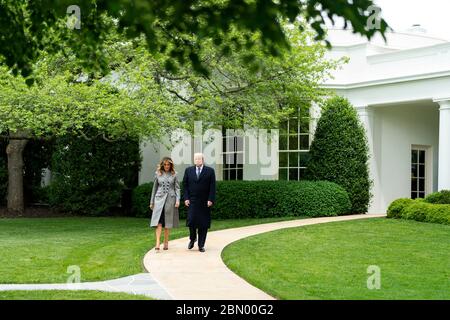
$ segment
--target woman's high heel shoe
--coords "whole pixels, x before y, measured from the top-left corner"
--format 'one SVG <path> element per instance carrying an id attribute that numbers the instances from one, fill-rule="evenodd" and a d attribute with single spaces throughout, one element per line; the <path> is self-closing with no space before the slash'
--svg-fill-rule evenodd
<path id="1" fill-rule="evenodd" d="M 163 249 L 164 250 L 168 250 L 168 243 L 166 244 L 165 242 Z"/>
<path id="2" fill-rule="evenodd" d="M 155 246 L 155 250 L 156 252 L 160 252 L 160 246 Z"/>

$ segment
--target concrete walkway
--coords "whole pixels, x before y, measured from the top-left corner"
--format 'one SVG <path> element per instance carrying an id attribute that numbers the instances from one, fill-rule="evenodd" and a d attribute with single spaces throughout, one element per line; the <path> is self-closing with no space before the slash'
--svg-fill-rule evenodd
<path id="1" fill-rule="evenodd" d="M 161 250 L 160 254 L 153 250 L 149 251 L 144 258 L 144 266 L 154 279 L 173 299 L 200 300 L 270 300 L 274 298 L 248 283 L 228 269 L 221 259 L 221 252 L 228 244 L 250 236 L 275 230 L 329 222 L 385 217 L 385 215 L 358 215 L 304 219 L 264 224 L 238 228 L 209 232 L 206 240 L 205 253 L 199 252 L 197 245 L 191 250 L 186 249 L 190 239 L 186 238 L 169 241 L 169 251 Z"/>
<path id="2" fill-rule="evenodd" d="M 111 280 L 95 282 L 69 283 L 61 284 L 8 284 L 0 285 L 0 291 L 23 290 L 95 290 L 109 292 L 120 292 L 124 293 L 144 295 L 155 299 L 168 300 L 172 299 L 170 295 L 167 294 L 155 281 L 149 273 L 142 273 L 139 274 Z"/>

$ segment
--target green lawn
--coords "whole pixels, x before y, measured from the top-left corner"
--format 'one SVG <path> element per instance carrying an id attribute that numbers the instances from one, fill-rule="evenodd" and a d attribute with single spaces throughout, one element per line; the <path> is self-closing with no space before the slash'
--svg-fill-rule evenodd
<path id="1" fill-rule="evenodd" d="M 378 218 L 376 219 L 338 222 L 287 229 L 271 232 L 247 238 L 229 245 L 222 254 L 225 263 L 234 271 L 249 282 L 275 297 L 284 299 L 450 299 L 450 226 L 412 221 Z M 367 274 L 367 268 L 372 265 L 379 266 L 381 274 L 381 288 L 369 290 L 367 286 L 367 278 L 373 274 Z"/>
<path id="2" fill-rule="evenodd" d="M 0 219 L 0 283 L 65 283 L 68 277 L 67 268 L 72 265 L 79 266 L 81 271 L 81 282 L 106 280 L 139 273 L 144 271 L 142 260 L 146 252 L 155 245 L 154 230 L 148 227 L 149 219 L 127 218 L 19 218 L 17 219 Z M 276 219 L 253 219 L 213 221 L 211 230 L 221 229 L 291 219 L 293 218 L 278 218 Z M 171 239 L 180 238 L 188 235 L 188 228 L 184 226 L 186 222 L 180 221 L 180 228 L 172 230 Z"/>
<path id="3" fill-rule="evenodd" d="M 90 290 L 81 290 L 77 291 L 65 290 L 32 290 L 30 291 L 0 291 L 0 300 L 152 300 L 152 299 L 142 295 L 136 295 L 113 292 L 105 292 Z"/>

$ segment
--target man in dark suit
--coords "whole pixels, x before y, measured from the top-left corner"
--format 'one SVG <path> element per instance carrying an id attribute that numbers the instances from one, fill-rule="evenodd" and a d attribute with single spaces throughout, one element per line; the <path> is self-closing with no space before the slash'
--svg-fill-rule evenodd
<path id="1" fill-rule="evenodd" d="M 187 249 L 192 249 L 197 238 L 198 233 L 198 247 L 200 252 L 205 252 L 204 246 L 205 244 L 208 228 L 210 228 L 211 222 L 211 208 L 215 201 L 216 183 L 215 172 L 213 168 L 204 165 L 204 157 L 202 153 L 196 153 L 194 156 L 194 161 L 195 165 L 190 167 L 186 168 L 183 180 L 185 205 L 188 207 L 188 211 L 186 224 L 190 229 L 190 241 Z"/>

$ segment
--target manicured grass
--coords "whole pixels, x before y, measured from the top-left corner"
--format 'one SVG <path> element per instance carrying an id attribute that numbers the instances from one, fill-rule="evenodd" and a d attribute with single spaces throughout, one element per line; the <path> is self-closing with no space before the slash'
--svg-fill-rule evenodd
<path id="1" fill-rule="evenodd" d="M 0 283 L 65 283 L 71 274 L 67 273 L 67 268 L 72 265 L 80 267 L 82 282 L 91 281 L 106 280 L 139 273 L 144 271 L 142 260 L 146 252 L 155 245 L 154 229 L 149 229 L 149 219 L 124 218 L 19 218 L 17 219 L 0 219 Z M 294 218 L 278 218 L 274 219 L 253 219 L 213 221 L 211 231 L 215 230 L 269 222 L 286 220 Z M 189 231 L 182 220 L 179 228 L 172 230 L 170 238 L 173 239 L 187 236 Z"/>
<path id="2" fill-rule="evenodd" d="M 337 222 L 280 230 L 247 238 L 229 245 L 222 254 L 225 263 L 234 271 L 249 282 L 275 297 L 282 299 L 450 299 L 450 226 L 412 221 L 393 220 L 377 219 Z M 379 266 L 381 274 L 381 289 L 368 290 L 367 281 L 373 272 L 368 273 L 368 267 L 373 265 Z"/>
<path id="3" fill-rule="evenodd" d="M 151 298 L 141 295 L 135 295 L 123 293 L 111 292 L 105 292 L 90 290 L 81 290 L 77 291 L 67 290 L 32 290 L 28 291 L 0 291 L 0 300 L 152 300 Z"/>

